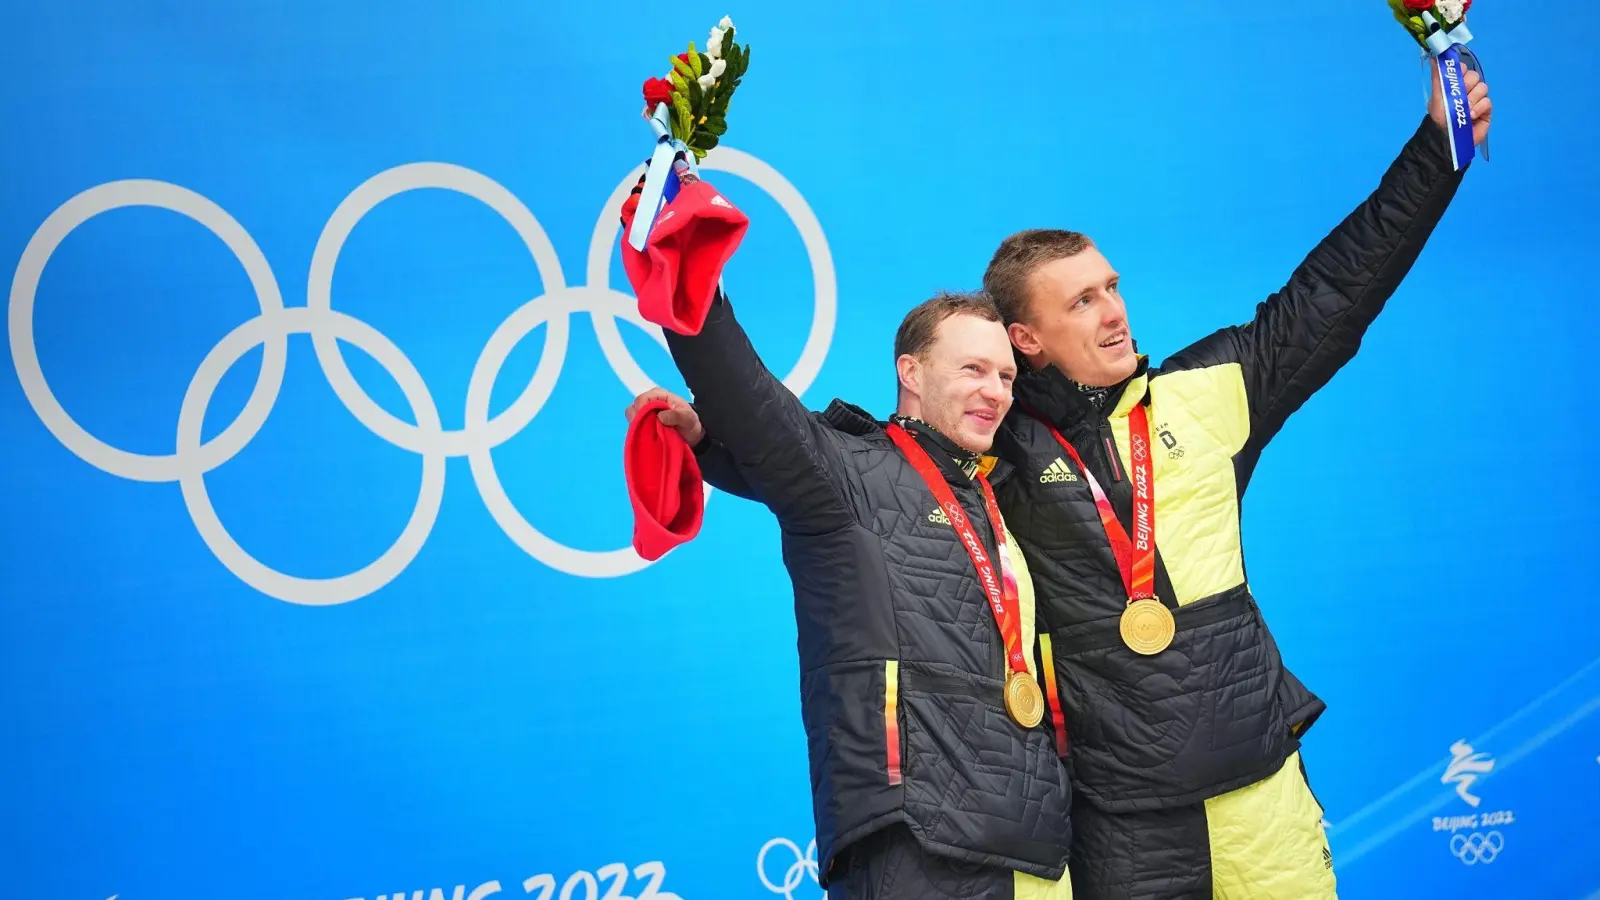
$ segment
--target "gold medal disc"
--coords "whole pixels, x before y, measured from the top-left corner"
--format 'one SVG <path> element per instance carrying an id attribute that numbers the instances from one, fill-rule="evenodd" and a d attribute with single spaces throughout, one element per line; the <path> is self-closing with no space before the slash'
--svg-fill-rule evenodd
<path id="1" fill-rule="evenodd" d="M 1043 717 L 1043 695 L 1037 682 L 1027 674 L 1019 672 L 1012 672 L 1005 685 L 1005 705 L 1012 718 L 1025 728 L 1033 728 L 1041 722 Z"/>
<path id="2" fill-rule="evenodd" d="M 1120 633 L 1125 644 L 1135 652 L 1144 655 L 1154 655 L 1163 651 L 1171 644 L 1175 631 L 1175 621 L 1170 610 L 1160 602 L 1151 597 L 1129 603 L 1120 619 Z"/>

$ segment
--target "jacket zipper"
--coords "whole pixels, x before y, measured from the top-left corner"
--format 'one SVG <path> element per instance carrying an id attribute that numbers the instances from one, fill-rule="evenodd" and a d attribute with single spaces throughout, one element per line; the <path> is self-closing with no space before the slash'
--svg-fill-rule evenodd
<path id="1" fill-rule="evenodd" d="M 1122 482 L 1123 478 L 1120 466 L 1119 457 L 1111 431 L 1109 421 L 1102 421 L 1100 428 L 1107 455 L 1107 460 L 1115 482 Z"/>

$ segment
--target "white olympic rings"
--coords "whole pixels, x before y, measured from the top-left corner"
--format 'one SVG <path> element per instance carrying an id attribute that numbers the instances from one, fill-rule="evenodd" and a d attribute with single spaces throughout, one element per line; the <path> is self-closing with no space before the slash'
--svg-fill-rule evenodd
<path id="1" fill-rule="evenodd" d="M 1463 864 L 1472 865 L 1481 862 L 1486 865 L 1491 864 L 1504 848 L 1504 838 L 1498 830 L 1486 834 L 1475 832 L 1468 835 L 1453 835 L 1450 840 L 1450 850 Z"/>
<path id="2" fill-rule="evenodd" d="M 759 852 L 756 863 L 757 873 L 763 885 L 772 893 L 781 895 L 788 900 L 795 900 L 794 892 L 801 887 L 808 876 L 814 884 L 819 884 L 819 869 L 816 840 L 812 840 L 803 854 L 796 842 L 780 837 L 768 841 Z M 766 865 L 767 855 L 777 847 L 786 847 L 796 860 L 785 871 L 780 883 L 776 882 L 769 877 Z"/>
<path id="3" fill-rule="evenodd" d="M 571 314 L 587 312 L 613 373 L 635 395 L 655 385 L 623 343 L 616 319 L 624 318 L 664 345 L 662 330 L 639 317 L 634 297 L 610 287 L 610 268 L 621 227 L 617 210 L 645 167 L 636 166 L 607 197 L 591 240 L 585 286 L 568 286 L 553 246 L 536 218 L 513 193 L 476 171 L 444 162 L 402 164 L 373 176 L 344 199 L 329 218 L 313 251 L 305 307 L 286 307 L 272 269 L 251 235 L 228 213 L 203 195 L 167 182 L 135 179 L 104 183 L 77 194 L 49 215 L 29 241 L 14 272 L 9 305 L 10 350 L 24 393 L 41 421 L 67 449 L 98 469 L 134 481 L 177 482 L 200 536 L 222 564 L 256 590 L 288 603 L 335 605 L 367 596 L 390 582 L 414 560 L 433 528 L 442 502 L 447 458 L 465 456 L 481 497 L 495 522 L 525 552 L 556 570 L 583 577 L 618 577 L 650 566 L 630 546 L 608 551 L 584 551 L 564 545 L 542 534 L 515 508 L 500 483 L 490 452 L 529 424 L 553 392 L 565 360 Z M 255 292 L 261 312 L 225 336 L 201 362 L 182 399 L 174 453 L 140 454 L 113 447 L 90 434 L 65 411 L 44 378 L 34 338 L 34 309 L 40 278 L 53 253 L 74 229 L 103 212 L 134 206 L 162 208 L 186 216 L 216 234 L 241 262 Z M 346 575 L 320 579 L 299 578 L 268 568 L 239 546 L 223 526 L 208 498 L 203 476 L 237 455 L 262 428 L 278 397 L 287 363 L 288 335 L 309 333 L 319 365 L 340 400 L 374 435 L 422 457 L 421 490 L 410 519 L 395 543 L 368 566 Z M 517 309 L 495 329 L 469 376 L 463 428 L 446 431 L 431 393 L 406 355 L 375 328 L 331 308 L 333 272 L 344 243 L 360 220 L 380 203 L 404 192 L 427 188 L 455 191 L 483 203 L 509 223 L 533 257 L 545 292 Z M 782 382 L 798 396 L 811 386 L 826 356 L 835 324 L 837 297 L 833 260 L 820 224 L 801 194 L 775 169 L 743 151 L 721 146 L 707 155 L 701 167 L 742 177 L 770 195 L 791 218 L 810 260 L 815 294 L 814 321 L 799 359 Z M 211 397 L 228 369 L 258 344 L 263 347 L 262 370 L 241 413 L 215 437 L 203 441 L 201 429 Z M 357 383 L 341 355 L 341 339 L 368 353 L 399 385 L 418 424 L 409 424 L 380 407 Z M 501 368 L 516 345 L 542 323 L 546 328 L 543 354 L 528 384 L 508 408 L 491 418 L 490 397 Z"/>

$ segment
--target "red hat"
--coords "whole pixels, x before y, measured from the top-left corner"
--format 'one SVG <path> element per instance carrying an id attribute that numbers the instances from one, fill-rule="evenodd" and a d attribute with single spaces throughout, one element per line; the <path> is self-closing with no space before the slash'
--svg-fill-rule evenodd
<path id="1" fill-rule="evenodd" d="M 659 414 L 668 408 L 666 400 L 655 400 L 643 406 L 630 422 L 625 441 L 624 454 L 625 476 L 635 521 L 633 548 L 646 560 L 657 560 L 675 547 L 693 539 L 700 529 L 704 508 L 703 477 L 692 449 L 676 430 L 660 423 Z"/>
<path id="2" fill-rule="evenodd" d="M 698 334 L 709 311 L 724 267 L 738 247 L 748 227 L 748 219 L 709 183 L 691 177 L 659 214 L 642 253 L 633 249 L 623 237 L 621 248 L 625 270 L 639 302 L 641 316 L 648 321 L 683 335 Z M 634 193 L 623 204 L 622 214 L 625 236 L 637 210 L 639 194 Z"/>

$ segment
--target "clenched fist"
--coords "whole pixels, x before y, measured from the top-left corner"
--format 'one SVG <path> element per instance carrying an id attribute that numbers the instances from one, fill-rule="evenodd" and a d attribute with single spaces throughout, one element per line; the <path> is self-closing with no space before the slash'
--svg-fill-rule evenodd
<path id="1" fill-rule="evenodd" d="M 665 425 L 674 429 L 693 448 L 704 438 L 704 430 L 697 413 L 685 400 L 661 388 L 652 388 L 636 397 L 626 410 L 626 417 L 630 424 L 641 408 L 653 401 L 666 401 L 669 407 L 659 413 L 659 420 Z"/>
<path id="2" fill-rule="evenodd" d="M 1477 72 L 1463 69 L 1463 88 L 1473 124 L 1473 142 L 1475 146 L 1483 146 L 1489 132 L 1492 108 L 1487 85 Z M 1435 124 L 1448 135 L 1450 130 L 1446 104 L 1449 93 L 1435 64 L 1433 82 L 1429 103 L 1429 112 Z"/>

